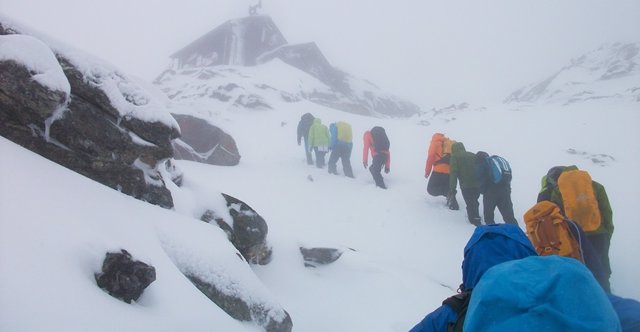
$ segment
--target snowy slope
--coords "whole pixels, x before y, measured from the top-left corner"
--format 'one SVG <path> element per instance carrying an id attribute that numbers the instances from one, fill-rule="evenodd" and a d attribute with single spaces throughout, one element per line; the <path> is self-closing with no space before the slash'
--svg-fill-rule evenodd
<path id="1" fill-rule="evenodd" d="M 571 63 L 541 82 L 524 87 L 514 92 L 505 99 L 506 103 L 518 102 L 523 103 L 534 103 L 538 102 L 568 104 L 589 100 L 606 99 L 623 100 L 640 102 L 640 43 L 623 44 L 619 43 L 605 45 L 576 59 L 572 59 Z"/>
<path id="2" fill-rule="evenodd" d="M 635 104 L 594 102 L 589 108 L 572 106 L 513 109 L 502 106 L 474 112 L 463 112 L 454 120 L 424 127 L 415 119 L 375 119 L 332 110 L 305 101 L 295 104 L 271 100 L 277 107 L 270 111 L 254 112 L 241 109 L 230 112 L 196 104 L 172 106 L 210 118 L 234 136 L 244 157 L 237 167 L 221 167 L 178 161 L 185 175 L 182 189 L 173 188 L 176 212 L 156 208 L 117 193 L 29 153 L 2 138 L 0 147 L 6 157 L 0 165 L 0 270 L 12 272 L 0 275 L 0 330 L 25 331 L 59 328 L 71 331 L 154 330 L 197 330 L 251 331 L 254 327 L 233 321 L 191 286 L 172 264 L 159 239 L 182 233 L 185 238 L 203 239 L 198 232 L 222 239 L 220 232 L 194 219 L 204 193 L 224 192 L 240 198 L 257 210 L 269 224 L 268 241 L 273 245 L 274 259 L 269 265 L 250 267 L 276 300 L 291 314 L 295 331 L 406 331 L 455 290 L 460 282 L 461 251 L 474 228 L 466 222 L 465 212 L 445 210 L 443 198 L 427 197 L 423 172 L 427 144 L 432 134 L 439 130 L 462 142 L 472 151 L 483 150 L 507 157 L 514 168 L 513 199 L 517 219 L 535 202 L 540 178 L 550 166 L 576 164 L 606 186 L 614 212 L 615 231 L 610 252 L 613 270 L 612 287 L 616 294 L 640 299 L 637 283 L 640 269 L 631 253 L 640 251 L 635 197 L 640 197 L 640 179 L 632 177 L 640 161 L 638 115 Z M 356 179 L 330 175 L 305 163 L 303 150 L 295 142 L 295 129 L 300 115 L 307 110 L 327 122 L 343 120 L 353 124 L 355 146 L 351 157 Z M 136 258 L 153 263 L 158 270 L 158 279 L 132 307 L 109 297 L 94 285 L 93 274 L 97 270 L 105 249 L 130 248 Z M 361 166 L 362 133 L 374 125 L 384 125 L 390 138 L 392 154 L 391 174 L 385 176 L 389 190 L 376 189 L 369 173 Z M 304 268 L 298 246 L 332 246 L 346 251 L 334 264 L 318 268 Z M 593 163 L 589 156 L 607 153 L 615 159 L 607 163 Z M 600 111 L 605 108 L 615 111 L 616 118 Z"/>

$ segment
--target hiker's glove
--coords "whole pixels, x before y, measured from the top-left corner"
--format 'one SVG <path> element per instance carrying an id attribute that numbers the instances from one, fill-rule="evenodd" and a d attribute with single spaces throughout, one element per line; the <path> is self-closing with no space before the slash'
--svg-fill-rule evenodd
<path id="1" fill-rule="evenodd" d="M 390 168 L 386 167 L 385 166 L 384 172 L 387 174 L 390 172 Z"/>
<path id="2" fill-rule="evenodd" d="M 368 167 L 368 163 L 367 162 L 363 162 L 363 165 L 365 169 Z"/>

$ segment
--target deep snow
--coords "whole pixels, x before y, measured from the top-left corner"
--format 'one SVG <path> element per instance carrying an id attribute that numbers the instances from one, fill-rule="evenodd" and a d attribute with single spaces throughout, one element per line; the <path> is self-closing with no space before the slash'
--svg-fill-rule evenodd
<path id="1" fill-rule="evenodd" d="M 3 157 L 0 170 L 0 330 L 15 331 L 58 330 L 74 331 L 185 330 L 254 331 L 255 326 L 234 321 L 193 287 L 172 262 L 172 253 L 163 243 L 189 241 L 222 263 L 233 253 L 219 229 L 196 220 L 203 208 L 220 203 L 216 193 L 225 192 L 241 199 L 258 211 L 269 224 L 268 240 L 274 250 L 273 262 L 266 266 L 250 266 L 271 297 L 291 314 L 295 331 L 406 331 L 454 291 L 460 282 L 462 249 L 474 228 L 467 222 L 460 194 L 461 211 L 446 210 L 443 198 L 427 197 L 424 167 L 430 136 L 438 130 L 463 143 L 471 151 L 482 150 L 508 158 L 514 170 L 513 191 L 514 209 L 522 227 L 522 214 L 535 203 L 540 178 L 551 166 L 576 164 L 605 186 L 614 212 L 615 231 L 611 245 L 612 289 L 618 295 L 640 299 L 638 284 L 640 269 L 633 254 L 640 250 L 635 197 L 640 197 L 640 180 L 634 174 L 640 162 L 638 104 L 586 103 L 579 105 L 534 107 L 492 106 L 483 111 L 464 111 L 446 118 L 416 117 L 402 120 L 368 118 L 332 110 L 304 101 L 292 104 L 276 102 L 277 110 L 252 112 L 240 109 L 213 111 L 205 105 L 168 105 L 179 112 L 203 115 L 234 136 L 243 157 L 238 167 L 219 167 L 178 160 L 177 164 L 185 173 L 183 188 L 173 188 L 176 210 L 171 212 L 130 198 L 54 164 L 2 138 L 0 144 Z M 342 120 L 353 124 L 354 146 L 351 160 L 356 179 L 328 174 L 326 170 L 305 165 L 303 149 L 296 144 L 296 125 L 301 114 L 309 111 L 326 123 Z M 135 304 L 129 305 L 114 299 L 96 287 L 92 274 L 98 271 L 106 250 L 117 250 L 123 246 L 137 259 L 155 264 L 159 277 Z M 385 176 L 389 190 L 377 189 L 361 162 L 363 132 L 375 125 L 385 126 L 391 142 L 391 173 Z M 346 250 L 343 256 L 333 264 L 318 268 L 304 268 L 298 246 L 332 246 Z M 605 166 L 596 165 L 583 155 L 567 153 L 570 148 L 590 154 L 608 154 L 615 158 Z M 419 125 L 428 119 L 430 126 Z"/>

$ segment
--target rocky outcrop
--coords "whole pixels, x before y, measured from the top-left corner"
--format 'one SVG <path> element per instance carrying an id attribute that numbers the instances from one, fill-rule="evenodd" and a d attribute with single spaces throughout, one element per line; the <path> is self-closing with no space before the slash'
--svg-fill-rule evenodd
<path id="1" fill-rule="evenodd" d="M 97 60 L 65 47 L 51 47 L 56 50 L 28 50 L 40 52 L 37 56 L 54 58 L 70 89 L 68 93 L 57 91 L 35 79 L 39 74 L 27 65 L 30 60 L 17 58 L 0 60 L 0 135 L 5 137 L 53 161 L 112 188 L 142 200 L 167 208 L 173 207 L 173 200 L 158 169 L 173 155 L 171 141 L 179 136 L 178 126 L 163 107 L 154 103 L 141 87 L 137 86 L 124 75 Z M 0 22 L 0 38 L 16 38 L 6 34 L 19 34 L 18 29 L 7 27 L 4 22 Z M 24 35 L 25 39 L 35 38 Z"/>
<path id="2" fill-rule="evenodd" d="M 204 294 L 232 317 L 240 321 L 253 321 L 264 328 L 266 332 L 288 332 L 292 330 L 293 324 L 291 317 L 286 311 L 282 311 L 283 315 L 276 315 L 275 318 L 270 309 L 259 305 L 248 303 L 239 297 L 227 295 L 218 287 L 214 284 L 208 283 L 193 275 L 185 275 L 189 280 Z"/>
<path id="3" fill-rule="evenodd" d="M 599 48 L 571 61 L 568 65 L 541 81 L 521 88 L 506 97 L 504 103 L 551 103 L 564 105 L 593 100 L 623 100 L 636 102 L 640 101 L 640 43 L 625 44 L 621 43 L 604 44 Z"/>
<path id="4" fill-rule="evenodd" d="M 190 160 L 214 165 L 225 166 L 233 166 L 238 164 L 240 160 L 240 155 L 234 139 L 228 134 L 221 129 L 210 124 L 205 120 L 189 115 L 173 114 L 181 129 L 181 137 L 173 141 L 173 150 L 175 159 Z"/>

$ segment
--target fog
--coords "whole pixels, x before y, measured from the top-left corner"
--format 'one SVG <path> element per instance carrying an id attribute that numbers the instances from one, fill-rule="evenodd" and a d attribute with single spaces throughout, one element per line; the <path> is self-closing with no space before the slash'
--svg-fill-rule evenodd
<path id="1" fill-rule="evenodd" d="M 370 80 L 385 90 L 414 101 L 424 108 L 439 107 L 458 102 L 488 103 L 499 102 L 509 93 L 522 86 L 545 78 L 575 58 L 607 42 L 628 42 L 640 40 L 640 1 L 630 0 L 603 1 L 581 0 L 552 1 L 548 0 L 447 1 L 397 0 L 392 1 L 370 0 L 263 0 L 261 13 L 271 15 L 289 43 L 316 42 L 332 64 L 357 76 Z M 105 59 L 130 74 L 151 81 L 168 65 L 170 54 L 229 19 L 248 15 L 248 5 L 256 4 L 257 0 L 187 0 L 176 2 L 141 0 L 86 1 L 82 0 L 0 0 L 0 11 L 53 37 Z"/>

